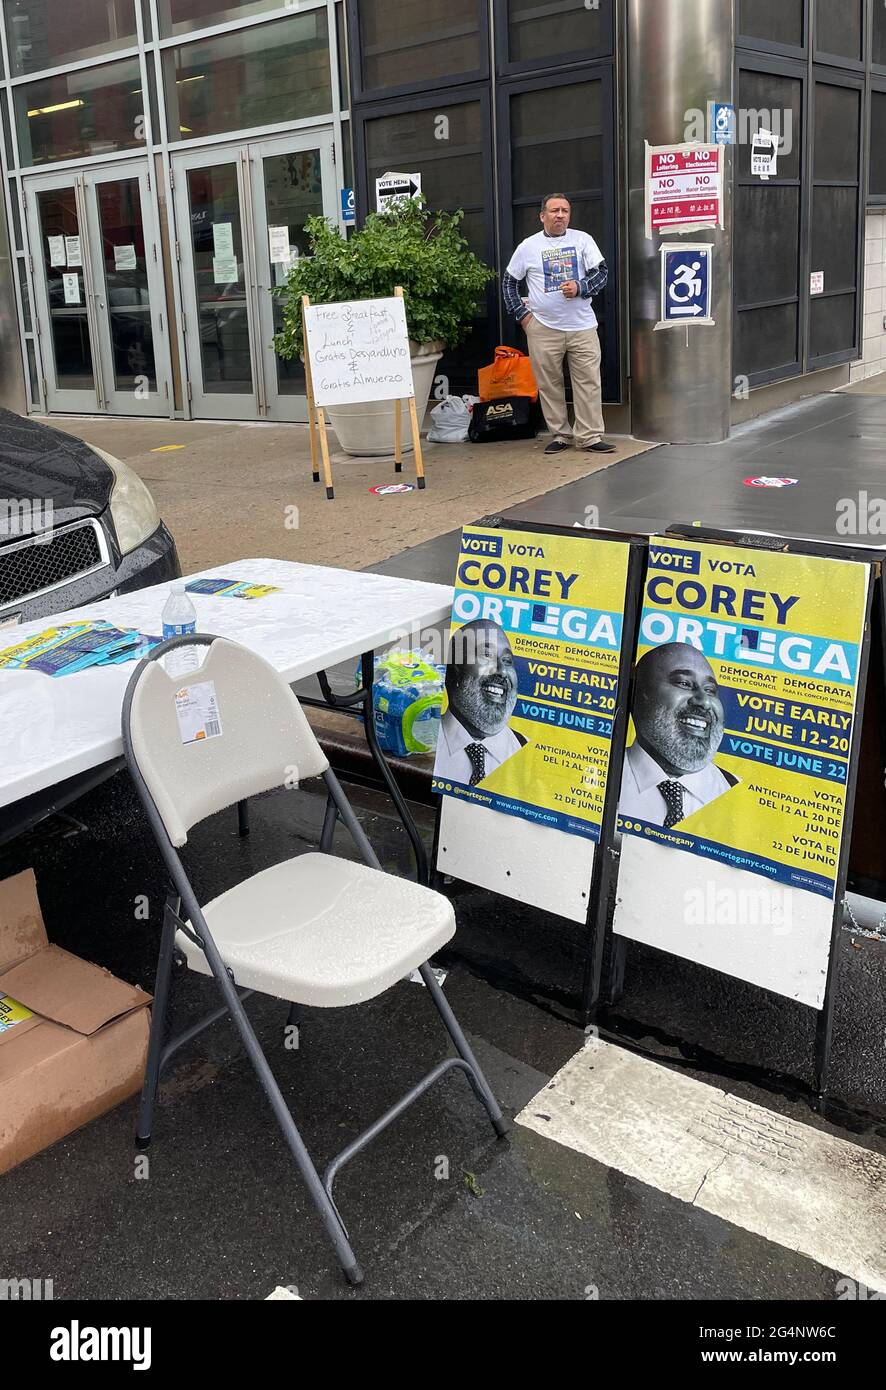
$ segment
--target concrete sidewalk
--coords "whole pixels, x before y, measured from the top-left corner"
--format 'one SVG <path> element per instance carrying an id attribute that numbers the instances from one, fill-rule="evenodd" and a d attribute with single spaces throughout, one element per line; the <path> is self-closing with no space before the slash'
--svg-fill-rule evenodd
<path id="1" fill-rule="evenodd" d="M 96 445 L 128 463 L 148 484 L 163 518 L 175 537 L 183 569 L 188 572 L 247 557 L 278 558 L 357 569 L 381 562 L 388 557 L 491 512 L 498 512 L 543 492 L 586 477 L 652 447 L 626 437 L 612 437 L 618 451 L 606 456 L 572 450 L 553 457 L 543 455 L 548 436 L 514 445 L 424 445 L 427 488 L 389 496 L 372 495 L 371 487 L 397 481 L 416 482 L 411 453 L 405 456 L 402 476 L 395 475 L 392 459 L 353 459 L 338 451 L 332 437 L 336 499 L 330 503 L 321 484 L 312 484 L 308 426 L 67 417 L 47 417 L 45 422 Z"/>

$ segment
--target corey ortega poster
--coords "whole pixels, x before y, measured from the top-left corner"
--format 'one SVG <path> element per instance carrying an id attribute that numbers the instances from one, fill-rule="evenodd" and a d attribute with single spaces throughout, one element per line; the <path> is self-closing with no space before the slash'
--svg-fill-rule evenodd
<path id="1" fill-rule="evenodd" d="M 857 703 L 859 665 L 867 605 L 868 568 L 848 561 L 745 548 L 652 538 L 637 653 L 629 735 L 619 801 L 619 830 L 757 873 L 771 880 L 832 898 L 844 823 L 847 778 Z"/>
<path id="2" fill-rule="evenodd" d="M 456 580 L 446 678 L 446 694 L 435 763 L 434 791 L 597 841 L 600 833 L 617 696 L 630 546 L 582 534 L 550 534 L 470 527 L 463 531 Z"/>

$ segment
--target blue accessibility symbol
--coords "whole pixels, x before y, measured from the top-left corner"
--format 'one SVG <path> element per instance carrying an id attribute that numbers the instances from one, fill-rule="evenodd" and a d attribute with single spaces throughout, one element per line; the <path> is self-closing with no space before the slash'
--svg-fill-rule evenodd
<path id="1" fill-rule="evenodd" d="M 710 325 L 712 285 L 711 260 L 712 247 L 708 245 L 669 247 L 662 248 L 662 295 L 661 318 L 663 325 L 700 323 Z"/>
<path id="2" fill-rule="evenodd" d="M 734 104 L 712 102 L 711 107 L 711 143 L 732 145 L 736 144 L 736 114 Z"/>

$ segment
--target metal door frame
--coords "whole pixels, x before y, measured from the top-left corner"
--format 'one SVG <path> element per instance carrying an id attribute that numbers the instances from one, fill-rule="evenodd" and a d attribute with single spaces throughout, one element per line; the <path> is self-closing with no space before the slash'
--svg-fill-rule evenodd
<path id="1" fill-rule="evenodd" d="M 322 213 L 327 219 L 337 224 L 339 219 L 333 129 L 329 127 L 318 131 L 305 131 L 248 142 L 248 162 L 254 235 L 253 267 L 255 279 L 254 288 L 257 305 L 258 347 L 262 364 L 264 416 L 275 421 L 308 423 L 307 396 L 282 393 L 278 390 L 277 357 L 272 345 L 274 332 L 273 305 L 270 292 L 272 284 L 265 188 L 262 167 L 264 158 L 320 149 Z"/>
<path id="2" fill-rule="evenodd" d="M 100 346 L 93 295 L 87 207 L 83 175 L 72 170 L 29 177 L 22 181 L 29 248 L 29 263 L 34 279 L 34 318 L 41 347 L 44 393 L 47 411 L 54 413 L 104 413 L 104 395 Z M 38 199 L 40 193 L 65 189 L 73 190 L 78 225 L 84 298 L 93 374 L 93 387 L 77 390 L 58 386 L 48 282 L 43 263 L 43 238 Z"/>
<path id="3" fill-rule="evenodd" d="M 136 397 L 133 391 L 119 389 L 115 386 L 110 308 L 101 304 L 102 298 L 108 303 L 103 255 L 90 268 L 96 280 L 95 294 L 96 316 L 103 315 L 100 330 L 101 370 L 106 411 L 113 415 L 165 416 L 169 414 L 171 367 L 159 224 L 152 196 L 152 180 L 147 163 L 129 161 L 123 164 L 107 165 L 87 171 L 84 176 L 88 192 L 87 211 L 91 250 L 101 246 L 101 229 L 97 191 L 98 184 L 134 179 L 138 182 L 146 265 L 156 380 L 156 389 L 147 399 Z"/>
<path id="4" fill-rule="evenodd" d="M 168 337 L 164 315 L 165 303 L 158 221 L 148 161 L 128 159 L 80 170 L 59 170 L 22 176 L 22 196 L 34 295 L 33 314 L 40 351 L 45 407 L 48 413 L 141 416 L 148 414 L 167 414 L 171 372 Z M 145 243 L 153 248 L 147 262 L 150 304 L 155 352 L 158 410 L 142 408 L 147 404 L 130 393 L 118 391 L 114 385 L 111 325 L 106 309 L 106 289 L 103 258 L 96 259 L 101 237 L 95 188 L 97 183 L 138 178 Z M 58 386 L 47 278 L 44 271 L 42 233 L 38 202 L 39 193 L 72 188 L 74 193 L 80 243 L 85 308 L 93 371 L 93 387 L 78 390 Z"/>
<path id="5" fill-rule="evenodd" d="M 185 348 L 185 392 L 191 417 L 242 420 L 307 421 L 307 397 L 281 394 L 277 387 L 276 355 L 271 345 L 274 332 L 265 190 L 260 166 L 264 157 L 320 149 L 323 212 L 332 222 L 339 223 L 333 125 L 328 125 L 267 136 L 257 136 L 171 154 L 174 221 Z M 203 390 L 197 301 L 187 173 L 192 169 L 209 168 L 226 163 L 236 167 L 241 229 L 252 386 L 252 393 L 210 393 Z"/>
<path id="6" fill-rule="evenodd" d="M 251 214 L 247 207 L 248 177 L 243 167 L 245 160 L 245 142 L 239 141 L 173 153 L 170 157 L 170 177 L 173 193 L 173 222 L 181 308 L 181 325 L 184 343 L 184 406 L 191 417 L 214 419 L 249 420 L 259 416 L 259 400 L 254 335 L 254 313 L 250 302 L 249 229 Z M 236 171 L 246 287 L 245 296 L 252 382 L 252 390 L 248 392 L 213 393 L 203 390 L 202 359 L 200 348 L 200 321 L 191 229 L 188 174 L 191 169 L 212 168 L 224 164 L 232 165 Z"/>

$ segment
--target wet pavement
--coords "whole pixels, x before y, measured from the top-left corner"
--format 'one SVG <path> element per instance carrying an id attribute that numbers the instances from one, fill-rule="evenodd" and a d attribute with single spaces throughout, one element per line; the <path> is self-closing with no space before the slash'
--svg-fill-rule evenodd
<path id="1" fill-rule="evenodd" d="M 303 1298 L 700 1299 L 833 1299 L 840 1274 L 520 1127 L 498 1142 L 462 1076 L 449 1075 L 343 1170 L 335 1193 L 368 1279 L 360 1291 L 348 1289 L 231 1025 L 221 1021 L 179 1054 L 163 1080 L 147 1176 L 136 1176 L 133 1099 L 0 1179 L 0 1223 L 20 1275 L 53 1280 L 55 1299 L 260 1299 L 278 1285 L 295 1287 Z M 253 998 L 247 1009 L 310 1149 L 320 1165 L 446 1053 L 446 1037 L 422 986 L 404 982 L 374 1002 L 348 1011 L 304 1010 L 297 1051 L 285 1047 L 286 1004 Z M 34 864 L 50 939 L 150 988 L 164 887 L 163 872 L 124 774 L 75 808 L 86 829 L 64 836 L 55 822 L 3 853 L 0 873 Z M 510 979 L 497 986 L 484 977 L 483 951 L 502 952 L 510 935 L 524 944 L 515 953 L 515 975 L 528 939 L 545 929 L 523 911 L 470 891 L 459 898 L 456 912 L 471 949 L 452 965 L 444 987 L 509 1118 L 528 1103 L 585 1041 L 581 1030 L 559 1014 L 556 999 L 523 997 Z M 185 856 L 200 896 L 215 894 L 242 877 L 307 846 L 320 830 L 323 802 L 320 796 L 280 791 L 252 802 L 252 834 L 241 840 L 233 811 L 215 817 L 194 832 Z M 410 857 L 403 833 L 373 793 L 353 793 L 363 824 L 389 868 L 407 871 Z M 175 973 L 173 1018 L 182 1027 L 215 1004 L 213 984 L 184 971 Z M 135 898 L 148 896 L 150 919 L 135 920 Z M 808 1120 L 804 1105 L 766 1100 Z M 350 852 L 344 835 L 336 850 Z"/>
<path id="2" fill-rule="evenodd" d="M 0 1178 L 0 1227 L 23 1276 L 54 1279 L 55 1298 L 259 1299 L 279 1285 L 296 1287 L 303 1298 L 835 1299 L 840 1273 L 520 1126 L 498 1142 L 463 1077 L 451 1073 L 346 1167 L 337 1184 L 337 1198 L 368 1281 L 358 1292 L 346 1285 L 233 1029 L 223 1020 L 180 1053 L 164 1078 L 147 1176 L 136 1176 L 133 1100 Z M 860 1152 L 886 1153 L 886 943 L 844 932 L 841 939 L 832 1092 L 848 1106 L 820 1117 L 791 1078 L 809 1079 L 814 1015 L 789 1001 L 635 944 L 629 946 L 625 996 L 602 1030 L 642 1054 L 857 1145 Z M 886 404 L 874 397 L 829 396 L 742 430 L 717 450 L 660 449 L 520 505 L 514 515 L 571 525 L 597 506 L 600 524 L 653 530 L 678 519 L 759 526 L 759 494 L 741 483 L 752 472 L 798 476 L 798 487 L 767 495 L 766 502 L 812 534 L 822 534 L 845 488 L 878 487 Z M 578 929 L 533 910 L 464 887 L 453 891 L 459 928 L 444 989 L 509 1117 L 533 1100 L 586 1041 L 569 1004 L 580 976 L 583 946 Z M 125 773 L 70 807 L 82 828 L 54 819 L 0 852 L 0 877 L 34 866 L 50 939 L 151 989 L 165 885 L 159 858 Z M 253 998 L 247 1009 L 319 1167 L 447 1052 L 445 1033 L 422 986 L 403 982 L 378 1000 L 349 1011 L 304 1010 L 297 1051 L 285 1047 L 286 1004 Z M 239 837 L 234 810 L 212 818 L 194 832 L 183 856 L 203 902 L 248 875 L 317 842 L 324 800 L 308 788 L 256 798 L 249 837 Z M 349 794 L 386 868 L 410 872 L 409 844 L 383 797 L 353 788 Z M 384 572 L 451 583 L 458 537 L 457 529 L 376 566 Z M 176 971 L 172 1017 L 182 1026 L 216 1004 L 211 981 Z M 415 808 L 428 844 L 433 830 L 430 812 Z M 149 921 L 135 915 L 139 895 L 149 898 Z M 353 853 L 341 832 L 336 851 Z"/>

